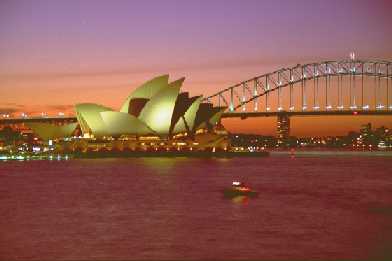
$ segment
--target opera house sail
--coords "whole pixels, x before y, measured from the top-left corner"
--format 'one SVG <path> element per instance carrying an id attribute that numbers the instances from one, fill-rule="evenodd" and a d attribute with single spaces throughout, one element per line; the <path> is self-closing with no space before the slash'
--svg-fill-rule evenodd
<path id="1" fill-rule="evenodd" d="M 167 148 L 170 144 L 185 144 L 189 147 L 206 148 L 219 146 L 218 141 L 223 141 L 226 133 L 219 123 L 225 107 L 215 107 L 210 103 L 203 102 L 202 96 L 190 97 L 188 92 L 180 92 L 185 77 L 169 83 L 169 75 L 162 75 L 148 81 L 136 89 L 126 98 L 119 111 L 100 105 L 92 103 L 83 103 L 75 105 L 77 123 L 60 126 L 44 123 L 28 124 L 35 134 L 43 140 L 55 140 L 61 143 L 66 138 L 74 138 L 75 142 L 83 142 L 89 144 L 92 140 L 96 142 L 109 140 L 124 141 L 135 140 L 133 147 L 146 146 L 146 142 L 140 142 L 149 139 L 156 140 Z M 221 142 L 223 147 L 227 147 L 227 143 Z"/>

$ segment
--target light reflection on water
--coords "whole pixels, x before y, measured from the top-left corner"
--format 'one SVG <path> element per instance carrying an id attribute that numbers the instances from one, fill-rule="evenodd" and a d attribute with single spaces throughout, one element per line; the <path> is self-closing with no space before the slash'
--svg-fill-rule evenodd
<path id="1" fill-rule="evenodd" d="M 150 169 L 154 174 L 170 174 L 176 165 L 178 165 L 187 160 L 186 158 L 179 157 L 174 160 L 171 158 L 163 157 L 159 157 L 157 158 L 141 158 L 143 166 L 146 168 Z"/>
<path id="2" fill-rule="evenodd" d="M 195 158 L 139 158 L 117 159 L 77 159 L 65 161 L 9 161 L 0 163 L 0 215 L 0 259 L 12 260 L 53 259 L 69 260 L 80 259 L 262 259 L 285 260 L 311 259 L 315 260 L 336 259 L 387 259 L 392 257 L 392 163 L 390 158 L 376 157 L 316 157 L 292 158 L 283 156 L 266 158 L 203 159 Z M 237 179 L 243 180 L 260 193 L 257 198 L 240 197 L 227 200 L 221 191 Z"/>

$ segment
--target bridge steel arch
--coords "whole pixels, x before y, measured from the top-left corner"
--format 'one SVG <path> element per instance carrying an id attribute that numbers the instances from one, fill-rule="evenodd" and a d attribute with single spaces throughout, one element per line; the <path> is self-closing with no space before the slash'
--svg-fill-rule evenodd
<path id="1" fill-rule="evenodd" d="M 391 96 L 392 80 L 392 62 L 379 60 L 343 60 L 339 61 L 325 61 L 317 63 L 301 64 L 288 68 L 282 68 L 273 72 L 261 75 L 239 83 L 222 90 L 204 99 L 219 106 L 226 106 L 228 111 L 225 112 L 226 115 L 239 113 L 243 114 L 252 113 L 246 110 L 246 104 L 253 103 L 253 112 L 259 111 L 259 100 L 264 98 L 266 112 L 302 112 L 310 110 L 307 102 L 309 94 L 313 94 L 313 111 L 341 111 L 346 109 L 353 110 L 359 110 L 392 111 L 392 101 Z M 374 106 L 371 107 L 363 102 L 365 97 L 364 90 L 365 86 L 364 81 L 366 77 L 372 79 L 374 83 L 373 92 Z M 331 79 L 337 80 L 337 91 L 338 97 L 337 106 L 333 107 L 330 100 Z M 282 105 L 282 91 L 287 88 L 289 91 L 289 107 L 287 111 Z M 345 88 L 343 84 L 344 79 L 349 81 L 349 90 L 344 90 L 349 92 L 349 104 L 344 104 L 343 89 Z M 294 105 L 295 101 L 293 97 L 294 89 L 300 88 L 300 110 L 296 109 Z M 269 100 L 272 93 L 277 94 L 277 106 L 276 110 L 271 109 Z M 313 81 L 313 92 L 308 92 L 307 85 L 308 81 Z M 319 105 L 321 96 L 325 99 L 325 107 L 321 109 Z M 324 86 L 324 93 L 320 95 L 319 90 L 319 85 L 321 81 Z M 381 87 L 381 81 L 386 81 L 386 87 L 384 92 Z M 360 88 L 361 94 L 357 96 L 358 88 Z M 385 104 L 381 100 L 386 100 Z"/>

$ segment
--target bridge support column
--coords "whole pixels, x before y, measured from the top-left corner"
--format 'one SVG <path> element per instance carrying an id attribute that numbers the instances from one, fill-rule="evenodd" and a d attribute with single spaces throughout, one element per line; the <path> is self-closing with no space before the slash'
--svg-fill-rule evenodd
<path id="1" fill-rule="evenodd" d="M 290 118 L 288 114 L 286 113 L 279 113 L 277 116 L 277 137 L 278 145 L 281 146 L 287 143 L 288 140 L 290 135 Z"/>

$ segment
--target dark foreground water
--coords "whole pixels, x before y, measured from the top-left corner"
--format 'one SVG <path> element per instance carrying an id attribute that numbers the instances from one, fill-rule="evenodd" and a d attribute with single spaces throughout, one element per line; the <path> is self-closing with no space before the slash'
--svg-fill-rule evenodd
<path id="1" fill-rule="evenodd" d="M 208 159 L 170 158 L 89 159 L 61 161 L 19 161 L 0 162 L 0 260 L 93 260 L 176 259 L 213 259 L 326 260 L 347 259 L 392 260 L 392 157 L 325 157 L 293 158 L 283 156 L 266 158 Z M 242 179 L 261 193 L 257 198 L 224 199 L 221 190 L 230 185 L 233 179 Z"/>

